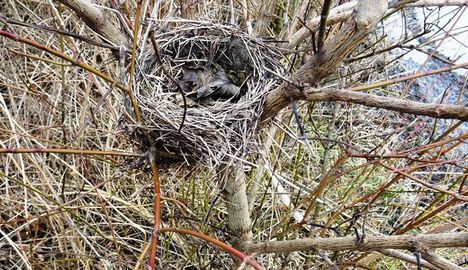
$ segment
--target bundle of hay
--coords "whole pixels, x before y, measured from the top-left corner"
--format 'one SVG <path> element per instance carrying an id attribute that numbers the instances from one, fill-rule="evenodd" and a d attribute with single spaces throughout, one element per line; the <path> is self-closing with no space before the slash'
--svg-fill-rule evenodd
<path id="1" fill-rule="evenodd" d="M 135 89 L 143 118 L 144 124 L 136 134 L 146 134 L 137 138 L 144 150 L 153 145 L 159 150 L 180 157 L 187 162 L 200 161 L 207 166 L 212 167 L 232 161 L 232 157 L 241 157 L 247 153 L 261 114 L 263 102 L 267 93 L 279 85 L 281 79 L 276 75 L 285 73 L 279 61 L 281 55 L 264 41 L 253 37 L 232 26 L 213 23 L 192 22 L 178 23 L 170 30 L 155 30 L 155 40 L 161 56 L 162 65 L 157 59 L 153 46 L 147 44 L 139 67 Z M 183 101 L 182 92 L 186 98 L 186 106 Z"/>

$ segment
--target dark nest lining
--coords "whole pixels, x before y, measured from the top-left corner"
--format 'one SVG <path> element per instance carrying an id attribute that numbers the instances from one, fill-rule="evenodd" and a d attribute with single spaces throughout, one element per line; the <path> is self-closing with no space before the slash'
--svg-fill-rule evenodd
<path id="1" fill-rule="evenodd" d="M 227 164 L 237 157 L 241 157 L 248 153 L 262 110 L 263 101 L 267 93 L 279 85 L 282 81 L 276 74 L 285 75 L 284 69 L 279 61 L 282 55 L 260 39 L 251 36 L 232 26 L 213 23 L 183 23 L 177 22 L 172 30 L 155 30 L 155 38 L 162 56 L 162 62 L 173 78 L 177 80 L 184 90 L 188 105 L 185 122 L 179 133 L 179 128 L 185 113 L 181 95 L 176 85 L 172 82 L 156 59 L 152 44 L 147 44 L 141 59 L 135 86 L 136 94 L 144 121 L 144 127 L 136 127 L 136 134 L 146 134 L 146 136 L 134 136 L 145 151 L 152 144 L 159 150 L 181 157 L 187 162 L 198 161 L 209 167 L 214 167 L 222 163 Z"/>

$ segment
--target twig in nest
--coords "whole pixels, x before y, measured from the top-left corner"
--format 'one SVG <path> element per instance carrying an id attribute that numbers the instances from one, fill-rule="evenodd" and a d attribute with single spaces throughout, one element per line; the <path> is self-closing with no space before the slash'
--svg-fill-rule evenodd
<path id="1" fill-rule="evenodd" d="M 296 121 L 301 135 L 299 139 L 304 140 L 302 139 L 306 139 L 306 136 L 304 128 L 302 124 L 301 119 L 298 113 L 297 109 L 297 105 L 296 101 L 292 98 L 290 98 L 291 102 L 291 107 Z"/>
<path id="2" fill-rule="evenodd" d="M 149 35 L 154 49 L 157 62 L 158 62 L 166 75 L 176 86 L 178 90 L 182 96 L 183 100 L 184 110 L 183 116 L 178 131 L 180 133 L 185 121 L 187 113 L 187 102 L 186 97 L 181 85 L 180 84 L 170 73 L 167 69 L 162 61 L 161 55 L 154 36 L 154 31 L 150 31 Z"/>

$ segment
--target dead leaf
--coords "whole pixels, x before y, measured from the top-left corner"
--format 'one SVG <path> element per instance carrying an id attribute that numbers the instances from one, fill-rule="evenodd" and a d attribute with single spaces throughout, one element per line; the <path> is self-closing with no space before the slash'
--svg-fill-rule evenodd
<path id="1" fill-rule="evenodd" d="M 231 82 L 226 75 L 225 71 L 221 67 L 215 74 L 211 80 L 205 85 L 197 90 L 197 99 L 201 99 L 205 98 L 210 97 L 214 99 L 220 98 L 227 99 L 231 98 L 236 97 L 240 94 L 240 87 L 239 87 Z"/>

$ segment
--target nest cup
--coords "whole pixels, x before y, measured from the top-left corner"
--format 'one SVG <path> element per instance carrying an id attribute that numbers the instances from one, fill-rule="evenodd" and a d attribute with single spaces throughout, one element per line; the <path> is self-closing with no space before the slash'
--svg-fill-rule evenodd
<path id="1" fill-rule="evenodd" d="M 166 153 L 166 158 L 159 159 L 161 163 L 181 160 L 190 163 L 198 161 L 210 167 L 231 163 L 235 157 L 241 157 L 250 151 L 253 142 L 252 137 L 258 125 L 261 116 L 263 102 L 267 94 L 281 83 L 279 76 L 285 74 L 284 69 L 279 61 L 282 56 L 273 46 L 261 39 L 253 37 L 232 26 L 213 23 L 177 23 L 168 23 L 170 30 L 155 30 L 155 38 L 165 70 L 157 60 L 154 48 L 148 43 L 141 57 L 135 88 L 143 119 L 143 125 L 136 127 L 134 134 L 146 134 L 134 137 L 145 151 L 152 145 L 161 153 Z M 170 77 L 174 78 L 182 88 L 188 105 L 184 106 L 182 95 L 180 90 Z M 238 91 L 237 95 L 222 95 L 222 89 L 233 89 Z M 181 129 L 179 129 L 184 117 L 184 108 L 186 108 L 185 120 Z M 207 90 L 214 93 L 206 95 Z M 178 157 L 173 159 L 167 156 Z"/>

